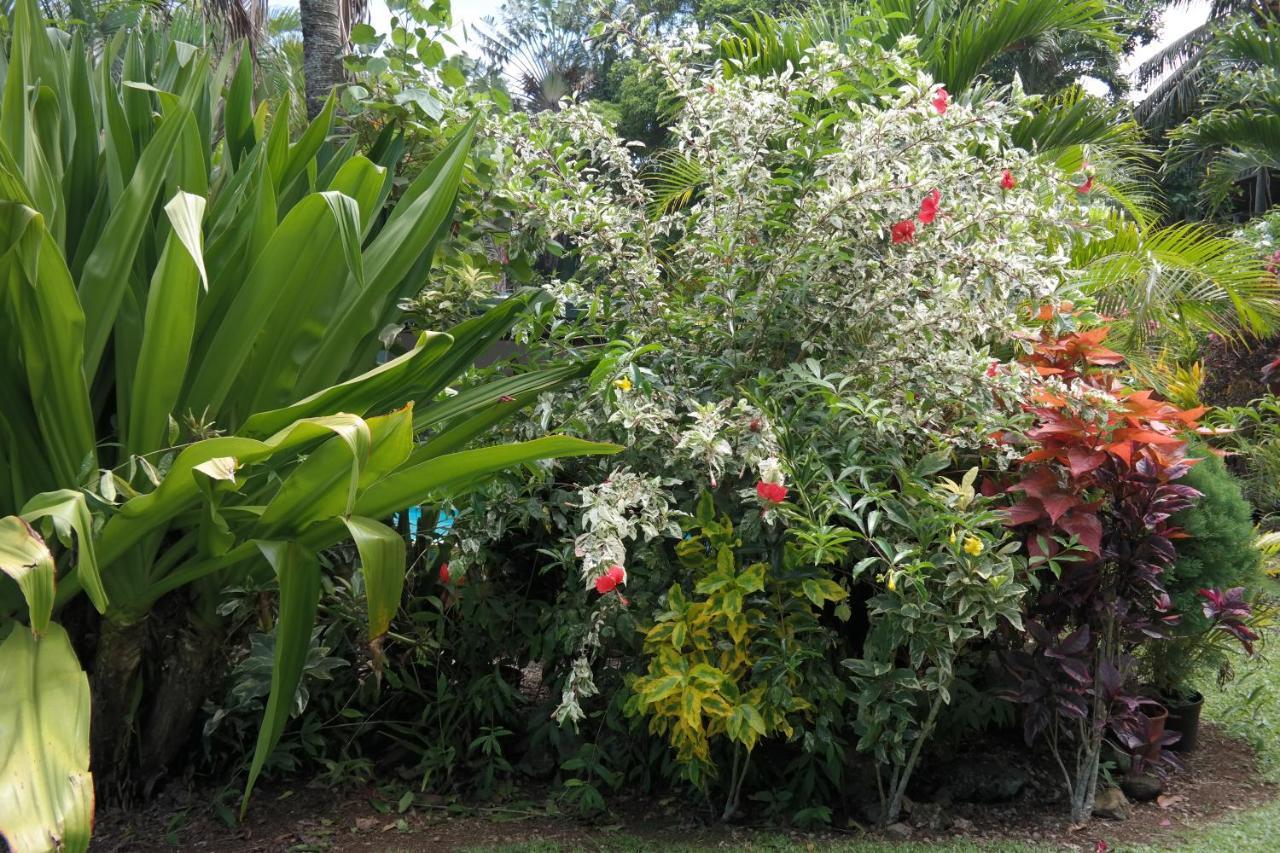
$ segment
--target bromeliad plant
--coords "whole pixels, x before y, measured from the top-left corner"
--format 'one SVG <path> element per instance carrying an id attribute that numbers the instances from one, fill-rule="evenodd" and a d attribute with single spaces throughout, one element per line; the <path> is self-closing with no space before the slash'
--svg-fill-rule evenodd
<path id="1" fill-rule="evenodd" d="M 1020 498 L 1008 511 L 1008 524 L 1024 536 L 1034 592 L 1027 608 L 1027 642 L 1008 657 L 1017 684 L 1009 697 L 1025 705 L 1024 732 L 1028 742 L 1044 735 L 1064 775 L 1074 822 L 1086 820 L 1092 811 L 1104 741 L 1109 737 L 1141 758 L 1152 737 L 1145 712 L 1155 704 L 1133 693 L 1133 653 L 1141 643 L 1162 641 L 1179 618 L 1161 578 L 1176 556 L 1174 542 L 1181 534 L 1169 518 L 1192 504 L 1200 493 L 1179 481 L 1196 461 L 1187 458 L 1186 432 L 1195 428 L 1203 409 L 1182 410 L 1122 381 L 1118 369 L 1124 359 L 1104 346 L 1107 328 L 1076 329 L 1074 316 L 1048 309 L 1040 313 L 1046 324 L 1024 360 L 1040 379 L 1028 406 L 1036 422 L 1024 435 L 1031 448 L 1022 460 L 1022 479 L 1007 490 Z"/>
<path id="2" fill-rule="evenodd" d="M 246 787 L 247 796 L 287 720 L 308 650 L 321 583 L 320 549 L 353 539 L 362 565 L 370 642 L 376 644 L 399 605 L 405 574 L 405 542 L 380 520 L 405 507 L 463 492 L 498 470 L 549 457 L 611 451 L 612 446 L 559 437 L 466 450 L 473 439 L 542 393 L 582 374 L 590 365 L 576 364 L 513 373 L 451 395 L 448 388 L 537 297 L 526 292 L 444 334 L 424 334 L 406 351 L 375 367 L 382 330 L 398 298 L 419 288 L 429 269 L 433 243 L 448 225 L 476 126 L 463 126 L 384 215 L 394 156 L 382 164 L 329 143 L 333 101 L 296 141 L 264 103 L 253 107 L 253 68 L 247 54 L 232 52 L 215 68 L 210 53 L 153 31 L 118 36 L 98 51 L 43 24 L 32 0 L 18 0 L 10 14 L 0 104 L 0 305 L 6 330 L 0 352 L 0 622 L 7 635 L 0 653 L 0 831 L 15 850 L 85 850 L 92 820 L 93 784 L 89 769 L 90 685 L 58 613 L 92 626 L 75 645 L 91 658 L 94 761 L 115 773 L 135 754 L 143 776 L 156 778 L 185 742 L 221 651 L 218 599 L 223 586 L 275 578 L 279 589 L 271 691 Z M 147 646 L 151 633 L 167 635 L 163 648 Z M 81 593 L 102 617 L 88 620 Z"/>

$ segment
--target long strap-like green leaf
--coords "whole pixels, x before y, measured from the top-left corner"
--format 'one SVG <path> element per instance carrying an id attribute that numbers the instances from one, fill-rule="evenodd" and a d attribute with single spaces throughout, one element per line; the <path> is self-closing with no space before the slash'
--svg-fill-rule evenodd
<path id="1" fill-rule="evenodd" d="M 273 542 L 258 542 L 259 549 L 275 570 L 279 584 L 279 615 L 276 623 L 271 687 L 241 806 L 241 816 L 246 811 L 249 797 L 266 760 L 277 744 L 289 717 L 310 647 L 311 632 L 315 622 L 320 589 L 320 567 L 317 558 L 295 542 Z"/>
<path id="2" fill-rule="evenodd" d="M 450 142 L 429 168 L 435 179 L 419 196 L 404 199 L 365 253 L 366 287 L 350 289 L 333 325 L 299 378 L 299 388 L 305 392 L 318 390 L 338 380 L 350 369 L 353 356 L 367 339 L 378 332 L 387 303 L 414 264 L 428 248 L 453 206 L 474 135 L 476 122 L 474 118 Z"/>
<path id="3" fill-rule="evenodd" d="M 205 199 L 180 191 L 165 208 L 173 228 L 152 279 L 148 294 L 141 346 L 131 395 L 125 444 L 133 454 L 144 454 L 160 448 L 166 439 L 168 422 L 176 407 L 186 375 L 195 326 L 197 302 L 201 281 L 208 285 L 204 268 L 201 228 Z"/>
<path id="4" fill-rule="evenodd" d="M 95 375 L 113 328 L 129 279 L 129 273 L 151 217 L 152 206 L 164 182 L 170 161 L 191 119 L 191 111 L 185 105 L 168 112 L 145 149 L 119 202 L 112 211 L 101 236 L 87 259 L 80 277 L 79 291 L 87 322 L 85 337 L 85 375 L 91 377 Z"/>

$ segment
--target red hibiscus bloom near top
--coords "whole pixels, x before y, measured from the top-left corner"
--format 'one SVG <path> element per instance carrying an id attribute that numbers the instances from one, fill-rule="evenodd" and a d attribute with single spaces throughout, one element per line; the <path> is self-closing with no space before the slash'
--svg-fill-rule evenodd
<path id="1" fill-rule="evenodd" d="M 625 571 L 620 565 L 614 565 L 608 569 L 605 573 L 596 579 L 595 584 L 595 588 L 597 592 L 603 595 L 612 591 L 625 580 Z"/>
<path id="2" fill-rule="evenodd" d="M 949 105 L 949 94 L 944 87 L 940 87 L 934 96 L 931 102 L 938 114 L 941 115 L 945 114 Z"/>
<path id="3" fill-rule="evenodd" d="M 441 583 L 446 584 L 450 583 L 451 579 L 448 562 L 441 565 L 439 572 L 439 579 Z"/>
<path id="4" fill-rule="evenodd" d="M 774 504 L 780 503 L 786 499 L 788 491 L 786 487 L 780 484 L 759 481 L 756 488 L 758 497 L 767 503 Z"/>
<path id="5" fill-rule="evenodd" d="M 892 226 L 891 233 L 891 239 L 893 244 L 904 243 L 909 243 L 913 241 L 915 236 L 916 226 L 914 220 L 908 219 L 897 223 Z"/>
<path id="6" fill-rule="evenodd" d="M 936 217 L 940 201 L 940 191 L 935 189 L 922 200 L 918 217 L 921 223 L 926 224 L 931 224 Z"/>
<path id="7" fill-rule="evenodd" d="M 1016 188 L 1017 182 L 1010 169 L 1003 170 L 1003 171 L 1000 183 L 1001 188 L 1007 191 Z"/>

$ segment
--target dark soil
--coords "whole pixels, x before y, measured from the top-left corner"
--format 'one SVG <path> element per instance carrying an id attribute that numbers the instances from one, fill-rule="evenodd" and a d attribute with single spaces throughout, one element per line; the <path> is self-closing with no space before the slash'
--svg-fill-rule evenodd
<path id="1" fill-rule="evenodd" d="M 1215 338 L 1206 345 L 1202 353 L 1205 372 L 1205 380 L 1200 392 L 1200 398 L 1207 405 L 1217 407 L 1243 406 L 1273 390 L 1279 377 L 1272 374 L 1270 384 L 1263 376 L 1263 371 L 1280 353 L 1280 338 L 1275 337 L 1260 341 L 1251 341 L 1248 345 L 1229 342 Z"/>
<path id="2" fill-rule="evenodd" d="M 244 824 L 229 827 L 226 821 L 237 803 L 229 795 L 218 809 L 212 793 L 184 794 L 170 791 L 144 810 L 101 814 L 93 849 L 111 853 L 130 851 L 208 850 L 223 853 L 263 853 L 317 851 L 443 851 L 535 842 L 571 850 L 611 849 L 622 844 L 632 849 L 693 845 L 742 849 L 756 839 L 776 841 L 781 831 L 808 849 L 886 837 L 847 819 L 845 828 L 805 834 L 768 825 L 728 827 L 714 822 L 683 798 L 652 799 L 614 798 L 614 815 L 604 824 L 588 825 L 550 814 L 540 801 L 526 799 L 471 807 L 418 793 L 402 815 L 373 788 L 338 790 L 298 786 L 258 789 Z M 1276 795 L 1275 787 L 1260 780 L 1250 748 L 1205 725 L 1197 752 L 1184 757 L 1185 769 L 1172 773 L 1158 802 L 1132 804 L 1132 815 L 1125 821 L 1094 820 L 1078 830 L 1069 826 L 1059 782 L 1044 766 L 1032 766 L 1025 751 L 987 742 L 979 754 L 984 762 L 1007 762 L 1027 775 L 1029 781 L 1015 801 L 996 805 L 958 804 L 942 806 L 943 822 L 957 827 L 930 831 L 921 816 L 939 810 L 928 803 L 913 808 L 917 824 L 908 837 L 915 841 L 1027 842 L 1051 848 L 1094 851 L 1102 840 L 1113 849 L 1134 841 L 1157 845 L 1173 841 L 1176 834 L 1266 802 Z"/>

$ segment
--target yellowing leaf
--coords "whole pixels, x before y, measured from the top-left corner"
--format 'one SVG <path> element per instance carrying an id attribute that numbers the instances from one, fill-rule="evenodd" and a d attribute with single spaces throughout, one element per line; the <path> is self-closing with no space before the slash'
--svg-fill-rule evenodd
<path id="1" fill-rule="evenodd" d="M 94 792 L 89 766 L 89 686 L 64 629 L 53 622 L 39 639 L 17 626 L 0 647 L 0 834 L 13 850 L 28 853 L 57 850 L 61 853 L 79 853 L 88 849 L 94 806 Z"/>
<path id="2" fill-rule="evenodd" d="M 49 624 L 54 599 L 55 579 L 55 567 L 50 553 L 42 538 L 27 522 L 16 516 L 8 516 L 0 519 L 0 570 L 15 580 L 27 602 L 32 633 L 41 634 Z"/>

